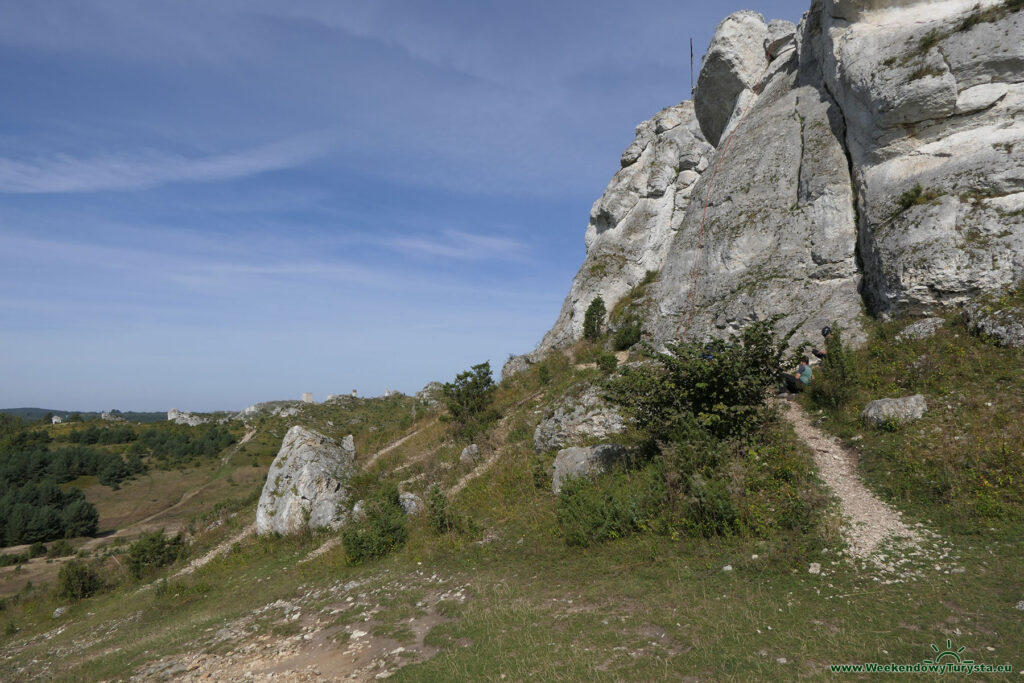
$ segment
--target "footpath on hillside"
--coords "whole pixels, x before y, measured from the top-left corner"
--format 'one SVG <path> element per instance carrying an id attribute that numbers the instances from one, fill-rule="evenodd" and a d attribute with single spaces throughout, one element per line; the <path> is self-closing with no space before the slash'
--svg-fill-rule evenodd
<path id="1" fill-rule="evenodd" d="M 781 414 L 793 427 L 798 437 L 811 448 L 822 480 L 837 497 L 844 519 L 843 536 L 847 544 L 849 557 L 890 576 L 885 583 L 920 576 L 916 568 L 924 563 L 935 564 L 935 570 L 943 570 L 943 563 L 952 562 L 949 546 L 936 534 L 920 523 L 910 526 L 902 520 L 901 513 L 874 495 L 865 485 L 856 471 L 857 455 L 842 446 L 835 437 L 826 434 L 816 427 L 801 406 L 794 401 L 780 399 L 777 403 Z"/>

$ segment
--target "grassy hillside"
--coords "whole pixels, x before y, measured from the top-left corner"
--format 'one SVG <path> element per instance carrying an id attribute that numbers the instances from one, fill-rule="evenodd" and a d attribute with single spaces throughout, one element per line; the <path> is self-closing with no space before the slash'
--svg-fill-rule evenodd
<path id="1" fill-rule="evenodd" d="M 660 444 L 651 459 L 599 479 L 587 492 L 610 505 L 655 499 L 665 507 L 634 514 L 613 540 L 594 539 L 588 546 L 570 545 L 564 505 L 550 490 L 550 454 L 533 453 L 532 431 L 562 397 L 606 376 L 599 368 L 557 356 L 501 385 L 493 396 L 494 410 L 474 439 L 483 454 L 477 463 L 460 463 L 459 455 L 470 439 L 411 398 L 312 407 L 295 418 L 264 418 L 252 439 L 204 475 L 198 467 L 182 473 L 210 483 L 211 498 L 190 512 L 188 557 L 136 580 L 124 569 L 127 544 L 95 549 L 85 559 L 97 566 L 111 587 L 79 602 L 56 597 L 51 583 L 42 580 L 4 600 L 0 614 L 0 679 L 121 680 L 138 673 L 146 680 L 241 679 L 250 674 L 285 674 L 291 680 L 371 679 L 385 673 L 399 680 L 753 680 L 827 677 L 829 664 L 872 662 L 914 664 L 936 656 L 931 646 L 965 648 L 961 656 L 979 663 L 1024 666 L 1023 581 L 1019 418 L 1024 366 L 1020 352 L 992 347 L 952 320 L 933 339 L 896 344 L 900 321 L 878 326 L 854 359 L 858 371 L 847 405 L 825 411 L 804 395 L 806 410 L 860 452 L 860 471 L 874 490 L 938 535 L 933 548 L 893 576 L 845 559 L 834 506 L 814 478 L 811 454 L 770 410 L 754 433 L 713 443 L 718 455 L 697 481 L 722 482 L 718 503 L 735 506 L 736 521 L 715 533 L 686 523 L 702 507 L 691 488 L 680 499 L 656 488 L 665 482 L 667 455 L 685 444 Z M 337 437 L 355 431 L 358 457 L 369 473 L 353 483 L 361 497 L 390 482 L 427 499 L 433 482 L 454 491 L 446 508 L 454 529 L 439 533 L 436 514 L 410 517 L 407 542 L 387 557 L 355 563 L 333 534 L 257 538 L 240 536 L 253 519 L 259 482 L 290 423 L 299 422 Z M 931 409 L 919 423 L 882 430 L 863 426 L 858 416 L 866 400 L 922 391 Z M 226 551 L 194 572 L 181 573 L 189 562 L 218 547 Z M 635 429 L 618 439 L 641 448 L 649 435 Z M 805 522 L 785 526 L 786 510 L 801 512 Z M 579 347 L 577 360 L 595 358 L 595 349 Z M 377 458 L 374 453 L 406 436 L 410 438 Z"/>

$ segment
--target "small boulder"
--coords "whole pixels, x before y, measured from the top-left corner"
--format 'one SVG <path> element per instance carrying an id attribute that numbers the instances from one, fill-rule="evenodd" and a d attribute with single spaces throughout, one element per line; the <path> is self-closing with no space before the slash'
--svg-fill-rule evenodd
<path id="1" fill-rule="evenodd" d="M 270 469 L 257 509 L 257 532 L 261 534 L 274 533 L 289 534 L 298 533 L 307 528 L 338 528 L 347 519 L 348 483 L 354 471 L 354 448 L 349 448 L 323 435 L 296 425 L 288 431 L 283 440 L 281 448 Z"/>
<path id="2" fill-rule="evenodd" d="M 918 394 L 914 396 L 891 399 L 881 399 L 870 402 L 866 405 L 861 415 L 863 421 L 874 426 L 879 426 L 889 424 L 901 424 L 913 421 L 921 418 L 927 410 L 927 406 L 924 396 Z"/>
<path id="3" fill-rule="evenodd" d="M 502 368 L 501 377 L 503 381 L 515 375 L 525 371 L 531 367 L 532 363 L 528 355 L 520 355 L 516 356 L 511 356 Z"/>
<path id="4" fill-rule="evenodd" d="M 52 618 L 56 619 L 61 617 L 67 613 L 69 607 L 62 606 L 55 609 L 52 614 Z"/>
<path id="5" fill-rule="evenodd" d="M 625 431 L 626 425 L 620 414 L 601 397 L 596 387 L 590 387 L 577 398 L 565 400 L 555 407 L 552 415 L 537 425 L 534 435 L 534 448 L 537 453 L 568 447 L 590 438 L 602 439 Z"/>
<path id="6" fill-rule="evenodd" d="M 909 325 L 896 335 L 896 341 L 920 340 L 930 337 L 945 324 L 944 319 L 936 317 L 922 319 Z"/>
<path id="7" fill-rule="evenodd" d="M 480 457 L 480 448 L 475 444 L 471 444 L 463 449 L 460 456 L 460 463 L 467 465 L 471 465 L 477 462 Z"/>
<path id="8" fill-rule="evenodd" d="M 351 511 L 352 519 L 360 522 L 366 520 L 365 504 L 365 500 L 360 500 L 356 502 Z"/>
<path id="9" fill-rule="evenodd" d="M 424 509 L 424 504 L 421 498 L 414 494 L 406 492 L 407 493 L 401 493 L 400 500 L 402 507 L 406 515 L 411 516 L 418 514 Z"/>
<path id="10" fill-rule="evenodd" d="M 597 446 L 587 447 L 572 447 L 559 451 L 555 459 L 552 486 L 553 494 L 559 494 L 563 484 L 569 477 L 588 476 L 599 474 L 608 470 L 616 464 L 621 462 L 626 458 L 628 453 L 624 446 L 613 444 L 602 444 Z"/>

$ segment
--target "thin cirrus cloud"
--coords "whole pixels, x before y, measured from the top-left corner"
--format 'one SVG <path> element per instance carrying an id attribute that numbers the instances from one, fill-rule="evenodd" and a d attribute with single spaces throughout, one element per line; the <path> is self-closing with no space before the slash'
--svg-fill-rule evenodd
<path id="1" fill-rule="evenodd" d="M 443 230 L 440 237 L 406 237 L 387 240 L 383 246 L 414 255 L 425 255 L 460 260 L 476 261 L 487 260 L 522 260 L 526 258 L 527 247 L 525 243 L 509 238 L 480 235 L 451 229 Z"/>
<path id="2" fill-rule="evenodd" d="M 272 171 L 297 167 L 326 154 L 329 147 L 325 135 L 310 135 L 277 142 L 236 152 L 191 158 L 180 154 L 149 150 L 142 152 L 83 157 L 77 157 L 61 153 L 26 161 L 0 157 L 0 193 L 18 194 L 74 193 L 144 189 L 177 182 L 204 182 L 230 180 Z"/>

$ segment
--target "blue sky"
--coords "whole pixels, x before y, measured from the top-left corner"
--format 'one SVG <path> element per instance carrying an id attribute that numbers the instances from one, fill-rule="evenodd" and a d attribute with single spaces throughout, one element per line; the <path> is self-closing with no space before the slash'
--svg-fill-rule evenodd
<path id="1" fill-rule="evenodd" d="M 86 410 L 239 409 L 257 401 L 350 392 L 373 396 L 391 387 L 412 393 L 434 378 L 443 381 L 486 359 L 497 372 L 509 354 L 530 351 L 553 322 L 584 252 L 583 237 L 590 205 L 601 193 L 639 121 L 690 96 L 688 39 L 694 37 L 698 61 L 718 22 L 730 12 L 748 7 L 770 18 L 799 19 L 809 0 L 741 3 L 654 0 L 631 2 L 349 2 L 329 0 L 9 0 L 0 5 L 0 347 L 0 407 L 34 406 Z"/>

